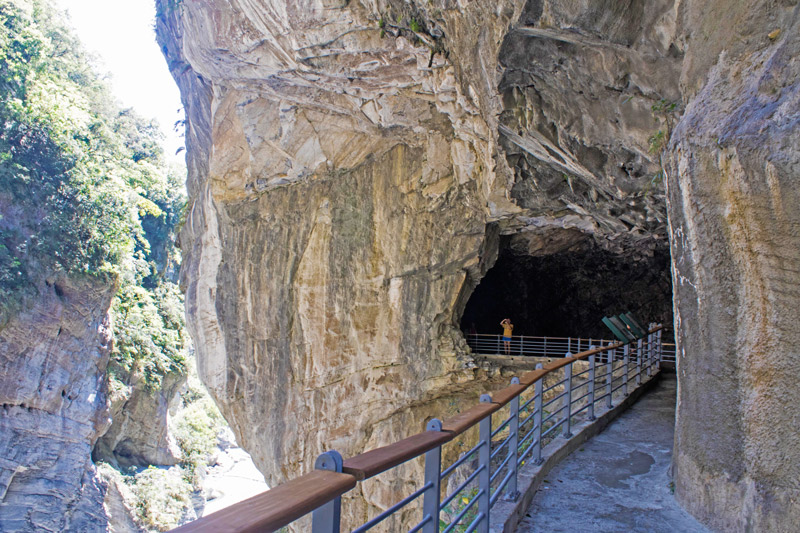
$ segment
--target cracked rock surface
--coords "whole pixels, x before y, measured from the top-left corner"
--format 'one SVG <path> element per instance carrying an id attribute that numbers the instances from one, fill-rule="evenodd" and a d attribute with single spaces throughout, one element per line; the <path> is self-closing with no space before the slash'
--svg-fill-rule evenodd
<path id="1" fill-rule="evenodd" d="M 501 235 L 513 235 L 514 248 L 544 258 L 557 251 L 541 243 L 555 242 L 561 250 L 590 237 L 596 246 L 624 260 L 638 261 L 642 252 L 663 254 L 668 242 L 664 179 L 669 182 L 673 238 L 693 209 L 710 214 L 715 228 L 726 228 L 725 197 L 709 197 L 698 205 L 673 169 L 693 167 L 696 145 L 709 153 L 697 179 L 712 186 L 719 153 L 712 143 L 714 127 L 733 115 L 734 93 L 747 83 L 713 74 L 718 65 L 750 65 L 757 50 L 766 63 L 773 47 L 797 41 L 787 26 L 778 41 L 765 35 L 795 15 L 794 1 L 760 2 L 731 11 L 723 1 L 675 0 L 566 2 L 562 0 L 495 1 L 402 1 L 159 0 L 158 36 L 187 110 L 188 214 L 181 238 L 188 321 L 197 349 L 199 372 L 236 434 L 272 486 L 311 469 L 317 453 L 336 448 L 346 457 L 420 431 L 426 418 L 445 415 L 456 399 L 470 406 L 492 375 L 476 370 L 457 326 L 469 296 L 498 257 Z M 406 464 L 395 481 L 371 480 L 345 502 L 346 528 L 393 504 L 420 472 Z M 687 316 L 716 325 L 725 306 L 689 312 L 693 303 L 721 289 L 713 282 L 693 295 L 680 290 L 674 301 L 685 329 Z M 734 383 L 688 379 L 681 386 L 677 443 L 701 387 L 725 390 Z M 788 153 L 776 167 L 788 181 L 798 145 L 791 142 L 792 111 L 785 111 L 771 143 Z M 793 102 L 791 53 L 770 62 L 783 75 L 771 85 L 785 102 Z M 707 247 L 711 232 L 672 249 L 673 255 Z M 690 444 L 692 461 L 724 478 L 726 470 L 705 463 L 706 454 Z M 716 512 L 709 496 L 693 512 L 712 523 Z M 798 244 L 793 218 L 789 215 L 782 250 Z M 762 99 L 752 105 L 753 132 L 769 106 Z M 709 350 L 721 359 L 728 353 L 713 341 Z M 675 276 L 701 258 L 689 255 Z M 742 271 L 752 258 L 724 265 Z M 689 483 L 682 499 L 693 499 L 697 486 Z M 743 321 L 727 334 L 745 331 L 751 322 Z M 701 346 L 687 357 L 707 357 Z"/>
<path id="2" fill-rule="evenodd" d="M 109 425 L 105 386 L 105 371 L 110 351 L 111 330 L 108 321 L 108 307 L 115 288 L 108 284 L 61 279 L 41 288 L 39 297 L 31 309 L 13 318 L 0 332 L 0 364 L 4 375 L 15 379 L 0 379 L 0 498 L 0 531 L 105 531 L 107 521 L 103 507 L 104 490 L 91 459 L 92 446 Z"/>

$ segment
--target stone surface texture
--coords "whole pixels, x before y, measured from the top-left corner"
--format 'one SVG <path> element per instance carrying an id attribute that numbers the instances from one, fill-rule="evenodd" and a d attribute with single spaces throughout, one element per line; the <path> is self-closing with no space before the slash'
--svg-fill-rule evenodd
<path id="1" fill-rule="evenodd" d="M 797 326 L 800 297 L 800 181 L 800 12 L 796 2 L 748 2 L 725 7 L 698 3 L 688 13 L 694 30 L 688 48 L 692 61 L 685 65 L 681 78 L 688 104 L 669 148 L 669 188 L 673 274 L 679 353 L 680 387 L 674 461 L 676 493 L 686 508 L 718 531 L 793 531 L 800 522 L 800 447 L 798 443 L 800 388 L 796 379 L 800 370 L 800 333 Z"/>
<path id="2" fill-rule="evenodd" d="M 674 429 L 676 392 L 677 386 L 675 375 L 662 373 L 654 389 L 646 393 L 638 402 L 600 433 L 571 454 L 549 473 L 531 502 L 526 518 L 517 529 L 518 533 L 624 531 L 640 533 L 707 533 L 708 529 L 702 526 L 681 507 L 672 493 L 670 473 Z"/>
<path id="3" fill-rule="evenodd" d="M 13 318 L 0 331 L 0 405 L 0 531 L 106 531 L 106 518 L 103 508 L 104 487 L 96 473 L 90 454 L 98 436 L 106 430 L 110 421 L 105 389 L 105 371 L 110 351 L 111 329 L 108 320 L 108 309 L 114 290 L 113 284 L 71 280 L 62 278 L 48 284 L 42 283 L 37 300 L 30 309 Z"/>
<path id="4" fill-rule="evenodd" d="M 92 456 L 95 461 L 105 461 L 120 467 L 159 465 L 173 465 L 178 463 L 180 456 L 180 450 L 169 430 L 168 422 L 170 403 L 187 380 L 187 375 L 178 373 L 171 373 L 163 376 L 160 389 L 151 391 L 143 382 L 143 376 L 139 373 L 121 376 L 126 389 L 110 396 L 110 414 L 112 423 L 96 444 Z"/>
<path id="5" fill-rule="evenodd" d="M 707 282 L 694 294 L 686 284 L 675 297 L 685 356 L 682 372 L 694 365 L 729 376 L 721 381 L 697 373 L 682 385 L 678 427 L 678 495 L 709 524 L 747 493 L 766 518 L 771 508 L 797 509 L 791 468 L 775 471 L 788 443 L 760 453 L 785 433 L 764 434 L 769 421 L 782 420 L 783 431 L 798 427 L 788 410 L 775 406 L 798 363 L 787 324 L 797 312 L 778 313 L 792 297 L 793 255 L 797 249 L 796 192 L 789 185 L 796 172 L 796 81 L 795 1 L 732 3 L 719 0 L 520 1 L 274 0 L 158 0 L 157 35 L 186 105 L 189 206 L 181 237 L 188 322 L 197 350 L 199 372 L 234 431 L 271 486 L 311 469 L 317 453 L 336 448 L 346 457 L 418 432 L 426 419 L 472 404 L 484 382 L 498 377 L 475 368 L 458 327 L 469 296 L 500 254 L 501 236 L 513 235 L 514 249 L 545 259 L 591 237 L 596 246 L 631 262 L 665 251 L 668 219 L 659 160 L 666 155 L 670 185 L 675 284 Z M 393 480 L 383 477 L 361 484 L 345 503 L 348 527 L 393 503 L 419 479 L 419 467 L 407 463 Z M 708 399 L 719 426 L 699 418 L 690 398 Z M 741 469 L 716 463 L 738 437 Z M 702 493 L 702 478 L 729 480 L 730 491 Z M 727 212 L 735 199 L 758 198 L 761 204 L 735 203 L 742 215 Z M 741 495 L 732 490 L 745 478 L 755 480 Z M 765 165 L 763 159 L 775 149 L 784 155 Z M 747 340 L 748 350 L 733 351 L 734 343 Z M 776 333 L 765 342 L 760 324 Z M 760 256 L 760 245 L 782 255 Z M 744 130 L 737 110 L 748 110 Z M 773 287 L 765 269 L 781 278 Z"/>

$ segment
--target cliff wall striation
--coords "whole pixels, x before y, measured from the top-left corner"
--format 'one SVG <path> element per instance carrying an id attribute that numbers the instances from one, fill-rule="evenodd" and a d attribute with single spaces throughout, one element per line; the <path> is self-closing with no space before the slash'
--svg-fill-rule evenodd
<path id="1" fill-rule="evenodd" d="M 677 95 L 679 60 L 667 53 L 676 16 L 668 3 L 656 2 L 651 9 L 597 19 L 602 7 L 566 8 L 557 2 L 307 3 L 186 1 L 161 3 L 157 32 L 186 104 L 190 206 L 181 238 L 188 321 L 197 349 L 199 372 L 237 435 L 272 485 L 312 468 L 315 455 L 333 447 L 348 456 L 419 431 L 426 418 L 447 413 L 445 406 L 461 397 L 473 398 L 488 377 L 476 371 L 457 325 L 469 295 L 496 259 L 501 234 L 520 234 L 541 256 L 555 251 L 539 244 L 550 230 L 574 229 L 577 241 L 589 235 L 615 254 L 646 254 L 666 245 L 666 219 L 662 188 L 652 179 L 659 167 L 648 151 L 648 139 L 659 126 L 649 110 L 654 102 Z M 353 519 L 365 517 L 397 498 L 388 485 L 348 505 Z M 555 79 L 547 73 L 566 62 L 580 63 L 575 73 Z M 654 79 L 625 77 L 635 64 L 659 73 Z M 542 35 L 531 29 L 546 24 L 549 29 Z M 566 103 L 558 93 L 577 93 Z M 660 41 L 646 37 L 658 27 Z M 618 118 L 614 125 L 596 114 Z"/>
<path id="2" fill-rule="evenodd" d="M 0 531 L 60 530 L 65 531 L 96 531 L 105 528 L 104 491 L 91 460 L 92 447 L 109 425 L 105 378 L 112 334 L 108 320 L 108 309 L 115 287 L 107 283 L 60 278 L 40 287 L 39 296 L 30 309 L 12 318 L 0 332 L 0 361 L 5 379 L 0 380 L 0 436 Z"/>
<path id="3" fill-rule="evenodd" d="M 689 46 L 692 60 L 684 66 L 680 80 L 689 103 L 668 150 L 670 223 L 680 371 L 674 466 L 676 494 L 687 509 L 718 531 L 791 531 L 800 519 L 800 450 L 796 444 L 800 416 L 794 407 L 800 399 L 800 360 L 797 305 L 800 257 L 800 199 L 798 192 L 800 133 L 800 10 L 795 2 L 753 2 L 731 6 L 694 4 L 689 15 L 693 30 Z"/>
<path id="4" fill-rule="evenodd" d="M 272 485 L 311 469 L 316 454 L 333 448 L 348 456 L 421 430 L 425 418 L 444 415 L 452 402 L 476 394 L 492 376 L 476 371 L 457 327 L 469 297 L 508 242 L 516 253 L 544 259 L 581 247 L 586 238 L 622 263 L 664 255 L 668 240 L 664 179 L 670 182 L 673 254 L 685 253 L 675 239 L 694 204 L 677 162 L 662 170 L 662 161 L 693 161 L 693 147 L 704 142 L 710 161 L 721 162 L 711 122 L 737 121 L 734 95 L 746 82 L 720 76 L 724 65 L 746 65 L 758 55 L 783 73 L 769 87 L 791 101 L 792 55 L 774 50 L 795 39 L 788 25 L 778 37 L 767 37 L 793 15 L 796 1 L 761 3 L 729 10 L 728 3 L 672 0 L 571 2 L 540 0 L 509 2 L 438 0 L 431 2 L 371 1 L 159 0 L 158 36 L 186 105 L 190 202 L 181 238 L 188 321 L 197 349 L 199 372 L 233 429 Z M 689 334 L 686 319 L 719 323 L 726 312 L 747 314 L 746 307 L 711 306 L 693 314 L 694 303 L 726 290 L 713 282 L 696 294 L 676 293 L 677 323 Z M 351 521 L 361 520 L 396 501 L 395 487 L 379 482 L 347 505 Z M 694 377 L 681 382 L 681 402 L 699 397 L 707 386 L 725 396 L 733 383 Z M 773 143 L 795 154 L 788 132 L 795 116 L 786 111 Z M 697 497 L 698 486 L 679 467 L 679 496 L 687 502 Z M 717 115 L 695 105 L 726 84 L 731 96 L 714 102 Z M 725 218 L 731 198 L 718 195 L 701 213 Z M 727 453 L 712 424 L 703 423 L 703 443 Z M 709 454 L 690 444 L 686 455 L 702 470 Z M 683 338 L 687 358 L 702 360 L 708 352 Z M 708 502 L 690 508 L 712 524 L 717 513 Z M 689 248 L 708 249 L 710 235 L 698 235 Z M 785 244 L 798 236 L 792 217 L 787 218 Z M 683 268 L 695 268 L 698 254 L 675 268 L 678 284 Z M 731 370 L 733 381 L 751 372 L 738 366 Z M 690 421 L 693 407 L 686 403 L 678 415 Z M 752 423 L 753 412 L 741 412 L 737 423 Z M 744 471 L 755 473 L 761 460 L 755 456 Z M 774 108 L 757 102 L 753 117 Z M 694 435 L 699 423 L 678 420 Z M 764 285 L 749 284 L 757 301 Z M 753 324 L 736 323 L 734 334 Z"/>

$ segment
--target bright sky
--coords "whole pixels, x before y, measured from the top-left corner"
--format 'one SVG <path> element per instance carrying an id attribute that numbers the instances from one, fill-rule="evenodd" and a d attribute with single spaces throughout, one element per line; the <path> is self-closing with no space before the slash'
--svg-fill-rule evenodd
<path id="1" fill-rule="evenodd" d="M 167 159 L 183 165 L 185 152 L 175 155 L 176 150 L 183 146 L 182 127 L 176 133 L 173 126 L 176 121 L 184 119 L 184 115 L 177 86 L 169 73 L 165 59 L 157 44 L 154 30 L 155 0 L 54 0 L 58 6 L 69 13 L 70 20 L 84 46 L 100 58 L 102 71 L 111 73 L 111 81 L 115 94 L 124 107 L 133 107 L 143 118 L 156 118 L 167 138 L 164 149 Z"/>

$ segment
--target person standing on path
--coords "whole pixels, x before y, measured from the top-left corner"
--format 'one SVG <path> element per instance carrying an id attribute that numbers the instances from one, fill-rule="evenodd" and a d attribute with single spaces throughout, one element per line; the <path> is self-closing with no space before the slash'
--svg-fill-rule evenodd
<path id="1" fill-rule="evenodd" d="M 506 318 L 501 321 L 500 325 L 503 327 L 503 335 L 504 347 L 505 355 L 510 355 L 510 344 L 512 335 L 513 327 L 514 327 L 509 318 Z"/>

